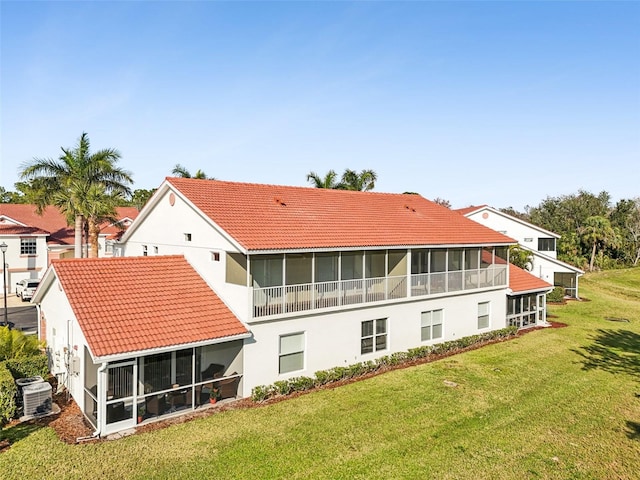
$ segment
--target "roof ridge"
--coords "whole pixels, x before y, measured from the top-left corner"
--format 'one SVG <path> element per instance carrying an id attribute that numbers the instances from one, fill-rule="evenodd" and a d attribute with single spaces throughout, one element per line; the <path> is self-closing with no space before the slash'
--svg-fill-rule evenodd
<path id="1" fill-rule="evenodd" d="M 288 185 L 264 183 L 250 182 L 243 182 L 213 179 L 200 179 L 176 177 L 165 177 L 166 181 L 174 185 L 173 181 L 177 180 L 179 182 L 191 183 L 204 181 L 229 185 L 247 186 L 256 187 L 266 187 L 312 191 L 323 192 L 321 193 L 333 192 L 339 194 L 356 194 L 400 196 L 416 196 L 425 200 L 432 201 L 419 194 L 413 193 L 406 193 L 371 191 L 363 191 L 340 189 L 333 188 L 329 189 L 312 187 L 313 186 Z"/>
<path id="2" fill-rule="evenodd" d="M 138 256 L 116 257 L 69 258 L 53 259 L 50 262 L 55 265 L 60 264 L 70 263 L 109 262 L 118 263 L 116 262 L 137 261 L 151 261 L 155 260 L 157 261 L 171 259 L 187 259 L 181 254 L 173 254 L 171 255 Z"/>

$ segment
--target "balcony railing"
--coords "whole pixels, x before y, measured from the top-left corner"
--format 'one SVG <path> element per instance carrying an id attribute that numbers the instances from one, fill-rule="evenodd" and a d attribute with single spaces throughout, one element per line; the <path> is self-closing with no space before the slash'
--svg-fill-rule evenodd
<path id="1" fill-rule="evenodd" d="M 406 276 L 386 277 L 348 280 L 259 288 L 253 288 L 253 318 L 326 308 L 369 303 L 378 301 L 403 299 L 408 297 Z M 420 274 L 411 276 L 411 293 L 412 297 L 506 285 L 507 269 L 506 265 L 496 265 L 485 268 L 472 270 L 442 273 Z"/>

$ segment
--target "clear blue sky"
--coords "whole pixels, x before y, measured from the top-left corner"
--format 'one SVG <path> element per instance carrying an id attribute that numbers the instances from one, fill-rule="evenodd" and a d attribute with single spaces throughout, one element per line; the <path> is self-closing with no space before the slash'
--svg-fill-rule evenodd
<path id="1" fill-rule="evenodd" d="M 377 191 L 394 192 L 415 191 L 428 198 L 442 197 L 457 207 L 486 203 L 498 207 L 536 205 L 547 196 L 607 190 L 615 200 L 640 196 L 640 2 L 596 2 L 149 2 L 8 2 L 1 1 L 1 144 L 0 185 L 11 191 L 21 163 L 36 157 L 59 157 L 61 146 L 72 147 L 84 130 L 89 134 L 93 149 L 116 147 L 122 152 L 122 165 L 133 173 L 136 188 L 155 188 L 177 163 L 225 180 L 307 186 L 307 172 L 373 169 L 378 173 Z"/>

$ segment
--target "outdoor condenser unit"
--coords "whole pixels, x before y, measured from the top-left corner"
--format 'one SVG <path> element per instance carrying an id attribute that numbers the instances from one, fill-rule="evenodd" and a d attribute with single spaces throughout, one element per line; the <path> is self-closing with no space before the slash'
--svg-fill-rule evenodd
<path id="1" fill-rule="evenodd" d="M 52 412 L 52 386 L 47 382 L 31 383 L 23 387 L 23 408 L 24 416 L 32 416 L 45 414 Z"/>
<path id="2" fill-rule="evenodd" d="M 29 377 L 16 379 L 16 384 L 20 394 L 25 386 L 37 383 L 41 383 L 45 381 L 44 380 L 41 376 L 36 376 L 32 377 Z"/>

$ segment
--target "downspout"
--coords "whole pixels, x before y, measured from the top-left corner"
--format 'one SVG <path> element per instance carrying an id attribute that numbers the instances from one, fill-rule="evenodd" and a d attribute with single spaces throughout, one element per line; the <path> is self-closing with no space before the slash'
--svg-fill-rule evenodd
<path id="1" fill-rule="evenodd" d="M 37 321 L 37 334 L 38 340 L 42 341 L 41 332 L 41 305 L 40 303 L 36 303 Z"/>
<path id="2" fill-rule="evenodd" d="M 94 439 L 100 436 L 101 432 L 102 419 L 104 418 L 104 411 L 103 404 L 100 400 L 102 397 L 101 393 L 104 391 L 102 376 L 102 373 L 108 368 L 108 363 L 102 363 L 97 372 L 97 400 L 98 412 L 96 424 L 96 429 L 90 436 L 80 437 L 76 438 L 76 443 L 79 443 L 83 441 Z"/>

